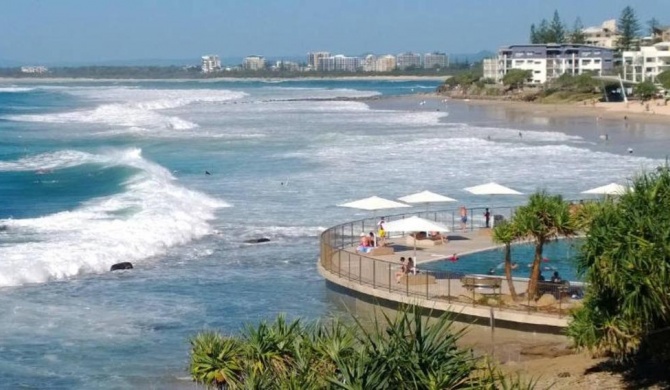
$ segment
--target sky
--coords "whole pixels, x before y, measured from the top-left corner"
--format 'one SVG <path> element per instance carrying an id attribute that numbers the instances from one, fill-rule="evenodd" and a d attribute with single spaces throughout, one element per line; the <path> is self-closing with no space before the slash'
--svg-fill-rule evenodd
<path id="1" fill-rule="evenodd" d="M 606 19 L 618 18 L 623 8 L 630 4 L 635 10 L 641 25 L 646 27 L 646 21 L 654 17 L 664 24 L 670 24 L 670 0 L 563 0 L 559 1 L 536 0 L 2 0 L 0 7 L 0 59 L 35 63 L 91 63 L 120 60 L 193 58 L 196 63 L 203 54 L 216 54 L 222 57 L 241 57 L 254 54 L 268 57 L 301 56 L 311 51 L 328 51 L 334 54 L 359 55 L 366 53 L 395 54 L 407 51 L 422 53 L 437 51 L 449 53 L 473 53 L 483 50 L 495 51 L 503 45 L 528 42 L 529 26 L 544 18 L 551 19 L 555 9 L 570 28 L 578 16 L 585 26 L 599 25 Z"/>

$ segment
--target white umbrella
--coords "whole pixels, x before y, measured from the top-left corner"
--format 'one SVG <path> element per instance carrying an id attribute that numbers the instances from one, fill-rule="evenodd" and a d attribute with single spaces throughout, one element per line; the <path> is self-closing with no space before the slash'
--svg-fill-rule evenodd
<path id="1" fill-rule="evenodd" d="M 416 232 L 427 231 L 448 232 L 450 231 L 448 227 L 440 223 L 415 216 L 413 216 L 408 218 L 396 220 L 391 222 L 387 222 L 384 227 L 387 232 Z M 416 258 L 416 239 L 414 239 L 414 255 Z"/>
<path id="2" fill-rule="evenodd" d="M 452 202 L 456 201 L 455 199 L 442 195 L 434 193 L 430 191 L 423 191 L 418 193 L 416 193 L 399 198 L 397 199 L 407 203 L 424 203 L 447 202 Z"/>
<path id="3" fill-rule="evenodd" d="M 610 183 L 610 184 L 595 188 L 581 192 L 584 194 L 594 194 L 615 195 L 622 195 L 627 191 L 627 187 L 616 183 Z"/>
<path id="4" fill-rule="evenodd" d="M 395 208 L 408 207 L 412 206 L 403 203 L 397 202 L 379 197 L 375 196 L 343 204 L 337 206 L 368 210 L 372 211 L 377 210 Z"/>
<path id="5" fill-rule="evenodd" d="M 476 195 L 522 195 L 522 193 L 507 187 L 501 185 L 493 182 L 488 183 L 472 187 L 465 188 L 464 190 Z"/>

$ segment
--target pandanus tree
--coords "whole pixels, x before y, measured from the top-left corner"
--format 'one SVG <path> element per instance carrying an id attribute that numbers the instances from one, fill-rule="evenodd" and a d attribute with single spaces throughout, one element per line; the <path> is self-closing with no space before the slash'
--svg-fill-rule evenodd
<path id="1" fill-rule="evenodd" d="M 513 299 L 516 299 L 516 291 L 513 283 L 512 276 L 511 245 L 518 237 L 517 231 L 514 225 L 508 221 L 503 221 L 495 225 L 492 231 L 492 237 L 493 241 L 504 245 L 504 261 L 505 273 L 510 293 Z"/>
<path id="2" fill-rule="evenodd" d="M 670 342 L 670 208 L 670 172 L 666 166 L 654 172 L 641 175 L 633 181 L 632 190 L 621 195 L 616 201 L 604 202 L 591 219 L 586 231 L 586 238 L 578 257 L 578 270 L 588 284 L 588 288 L 583 307 L 575 313 L 568 329 L 568 334 L 577 346 L 587 348 L 594 352 L 606 353 L 620 360 L 626 360 L 641 352 L 657 359 L 667 359 Z"/>
<path id="3" fill-rule="evenodd" d="M 534 256 L 528 288 L 528 296 L 535 297 L 537 290 L 537 283 L 539 278 L 544 245 L 560 236 L 570 236 L 574 234 L 575 230 L 570 212 L 569 204 L 559 195 L 551 195 L 543 190 L 531 195 L 527 204 L 518 208 L 514 214 L 513 221 L 519 237 L 527 237 L 532 239 L 535 244 Z"/>

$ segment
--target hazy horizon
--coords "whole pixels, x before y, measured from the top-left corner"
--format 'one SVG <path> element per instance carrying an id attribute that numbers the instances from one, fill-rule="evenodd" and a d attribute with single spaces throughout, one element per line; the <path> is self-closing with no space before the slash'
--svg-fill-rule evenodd
<path id="1" fill-rule="evenodd" d="M 617 19 L 629 1 L 615 0 L 567 0 L 550 4 L 528 0 L 481 0 L 477 2 L 452 4 L 436 0 L 412 2 L 398 0 L 357 2 L 353 0 L 345 0 L 332 3 L 312 2 L 304 0 L 233 2 L 202 0 L 192 3 L 175 0 L 95 1 L 67 0 L 56 2 L 6 0 L 0 15 L 0 60 L 8 62 L 43 64 L 86 64 L 95 63 L 180 60 L 192 59 L 194 64 L 204 54 L 215 54 L 225 59 L 257 54 L 267 57 L 300 57 L 311 51 L 328 51 L 335 54 L 357 55 L 361 53 L 394 54 L 409 51 L 418 52 L 474 53 L 484 50 L 495 51 L 501 46 L 528 42 L 530 24 L 551 18 L 556 8 L 568 29 L 579 16 L 584 26 L 600 25 L 605 19 Z M 646 32 L 646 21 L 656 16 L 662 24 L 669 24 L 670 4 L 667 0 L 648 0 L 641 4 L 630 4 L 636 11 L 642 32 Z"/>

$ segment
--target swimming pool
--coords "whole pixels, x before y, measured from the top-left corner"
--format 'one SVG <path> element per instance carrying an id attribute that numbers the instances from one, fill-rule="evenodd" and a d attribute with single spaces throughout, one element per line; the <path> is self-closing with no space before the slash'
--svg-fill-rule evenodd
<path id="1" fill-rule="evenodd" d="M 454 262 L 445 260 L 423 263 L 418 267 L 424 270 L 442 272 L 446 271 L 469 274 L 488 274 L 492 268 L 495 275 L 504 275 L 504 247 L 491 250 L 460 256 L 458 261 Z M 554 271 L 558 271 L 562 279 L 573 281 L 582 281 L 576 276 L 575 258 L 583 241 L 579 239 L 563 239 L 544 245 L 543 256 L 547 261 L 542 262 L 542 274 L 548 281 Z M 530 271 L 534 255 L 534 243 L 513 245 L 511 251 L 512 262 L 518 264 L 517 268 L 512 271 L 513 277 L 529 277 Z"/>

